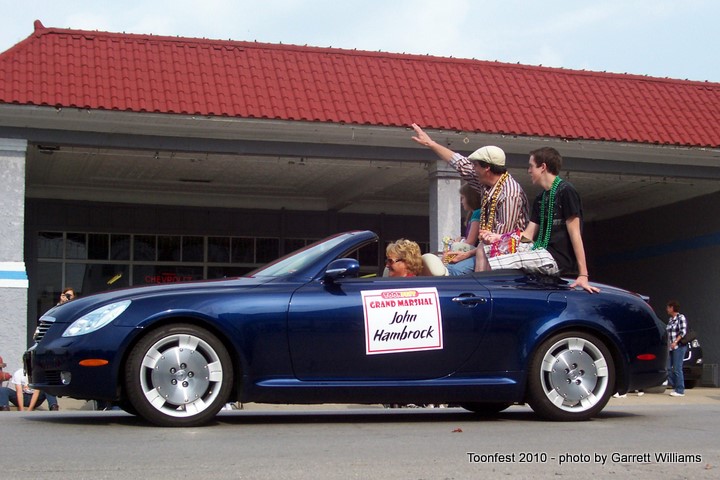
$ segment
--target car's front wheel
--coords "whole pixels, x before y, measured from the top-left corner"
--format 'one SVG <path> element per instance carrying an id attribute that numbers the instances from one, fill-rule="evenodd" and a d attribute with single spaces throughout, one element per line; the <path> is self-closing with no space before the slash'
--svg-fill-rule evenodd
<path id="1" fill-rule="evenodd" d="M 583 332 L 566 332 L 554 336 L 543 342 L 536 352 L 531 363 L 528 382 L 529 404 L 537 414 L 547 419 L 565 421 L 586 420 L 594 416 L 604 408 L 613 392 L 615 377 L 613 358 L 604 343 L 594 336 Z"/>
<path id="2" fill-rule="evenodd" d="M 162 327 L 149 333 L 138 342 L 129 355 L 125 370 L 125 389 L 128 400 L 140 416 L 157 425 L 164 426 L 199 426 L 211 420 L 228 400 L 232 388 L 233 370 L 231 359 L 225 347 L 216 336 L 204 329 L 188 324 L 176 324 Z"/>

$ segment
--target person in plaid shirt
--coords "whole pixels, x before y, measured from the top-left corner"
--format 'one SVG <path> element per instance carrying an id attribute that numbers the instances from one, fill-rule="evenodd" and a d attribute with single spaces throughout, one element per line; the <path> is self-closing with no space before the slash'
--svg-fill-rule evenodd
<path id="1" fill-rule="evenodd" d="M 666 329 L 668 336 L 669 347 L 668 368 L 668 384 L 673 387 L 670 396 L 681 397 L 685 395 L 685 390 L 683 368 L 683 362 L 687 349 L 687 345 L 680 344 L 680 340 L 687 334 L 687 321 L 684 315 L 679 312 L 680 305 L 676 300 L 670 300 L 665 307 L 669 318 Z"/>

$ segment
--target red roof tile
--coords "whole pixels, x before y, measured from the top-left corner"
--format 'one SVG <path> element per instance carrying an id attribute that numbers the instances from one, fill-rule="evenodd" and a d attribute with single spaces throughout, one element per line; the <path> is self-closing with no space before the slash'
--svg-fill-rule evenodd
<path id="1" fill-rule="evenodd" d="M 36 21 L 34 34 L 0 55 L 0 103 L 55 106 L 142 112 L 174 113 L 391 126 L 406 126 L 414 121 L 426 127 L 462 131 L 720 148 L 720 84 L 550 68 L 471 60 L 336 49 L 45 28 Z"/>

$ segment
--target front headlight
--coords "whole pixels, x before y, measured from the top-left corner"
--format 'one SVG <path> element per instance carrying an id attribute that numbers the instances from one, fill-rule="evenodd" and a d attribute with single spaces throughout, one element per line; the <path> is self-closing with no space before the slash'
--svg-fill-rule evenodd
<path id="1" fill-rule="evenodd" d="M 84 335 L 95 331 L 103 327 L 111 322 L 126 310 L 131 303 L 131 299 L 120 302 L 109 304 L 99 308 L 81 317 L 72 323 L 65 331 L 61 337 L 70 337 Z"/>

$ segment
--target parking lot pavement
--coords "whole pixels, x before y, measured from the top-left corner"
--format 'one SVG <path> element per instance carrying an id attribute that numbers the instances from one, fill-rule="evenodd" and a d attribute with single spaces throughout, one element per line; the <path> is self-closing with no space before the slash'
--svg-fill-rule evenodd
<path id="1" fill-rule="evenodd" d="M 640 397 L 635 392 L 630 392 L 624 397 L 618 398 L 612 397 L 607 405 L 621 405 L 625 404 L 630 405 L 654 405 L 671 404 L 676 405 L 699 404 L 707 404 L 720 402 L 720 389 L 716 388 L 701 388 L 685 389 L 685 397 L 673 397 L 668 394 L 673 390 L 668 389 L 663 393 L 646 393 Z"/>
<path id="2" fill-rule="evenodd" d="M 623 398 L 611 398 L 608 406 L 635 405 L 657 405 L 668 404 L 672 405 L 705 404 L 720 402 L 720 388 L 701 388 L 687 389 L 685 397 L 670 397 L 670 388 L 664 393 L 649 393 L 639 396 L 635 393 L 629 393 Z M 249 403 L 242 406 L 244 410 L 255 411 L 300 410 L 336 410 L 366 408 L 383 408 L 379 405 L 335 404 L 309 405 L 284 405 Z M 94 406 L 92 402 L 67 398 L 58 398 L 61 410 L 93 410 Z M 46 404 L 39 409 L 47 409 Z"/>

